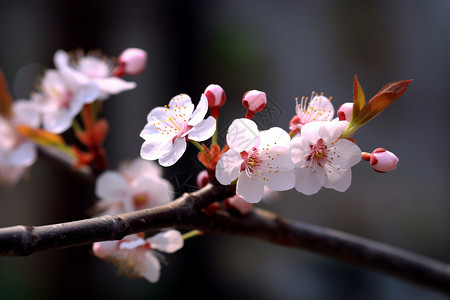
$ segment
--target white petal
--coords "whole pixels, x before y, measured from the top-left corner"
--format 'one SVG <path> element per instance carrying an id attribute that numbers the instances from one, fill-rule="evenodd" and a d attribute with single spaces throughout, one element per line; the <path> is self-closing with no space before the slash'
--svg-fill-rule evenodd
<path id="1" fill-rule="evenodd" d="M 263 147 L 283 146 L 288 148 L 291 140 L 288 133 L 284 130 L 278 127 L 273 127 L 268 130 L 262 131 L 259 134 L 261 140 L 260 145 Z"/>
<path id="2" fill-rule="evenodd" d="M 105 241 L 101 242 L 95 242 L 93 245 L 93 251 L 94 255 L 100 258 L 106 258 L 110 256 L 115 252 L 117 251 L 117 248 L 119 241 Z"/>
<path id="3" fill-rule="evenodd" d="M 176 230 L 170 230 L 163 232 L 159 233 L 147 239 L 150 244 L 151 248 L 168 253 L 172 253 L 182 248 L 184 244 L 183 238 L 180 232 Z"/>
<path id="4" fill-rule="evenodd" d="M 216 166 L 216 177 L 219 182 L 224 185 L 228 185 L 238 177 L 240 172 L 241 165 L 243 161 L 241 157 L 240 153 L 230 149 L 221 156 Z"/>
<path id="5" fill-rule="evenodd" d="M 349 123 L 350 122 L 344 121 L 340 121 L 336 119 L 332 121 L 326 122 L 327 129 L 329 133 L 329 138 L 327 139 L 323 139 L 325 144 L 329 144 L 334 142 L 340 137 L 347 127 Z"/>
<path id="6" fill-rule="evenodd" d="M 24 142 L 23 142 L 11 153 L 9 161 L 11 165 L 21 167 L 27 167 L 31 165 L 36 161 L 37 155 L 36 145 L 32 142 L 30 141 L 26 141 Z"/>
<path id="7" fill-rule="evenodd" d="M 125 91 L 133 89 L 137 86 L 135 82 L 129 82 L 119 78 L 115 77 L 109 77 L 107 78 L 103 78 L 95 79 L 95 81 L 99 87 L 101 92 L 109 94 L 117 94 L 122 92 Z"/>
<path id="8" fill-rule="evenodd" d="M 36 103 L 31 101 L 23 100 L 18 100 L 13 103 L 14 119 L 14 123 L 17 125 L 21 124 L 25 124 L 33 128 L 37 128 L 39 126 L 40 120 L 39 116 L 38 107 Z"/>
<path id="9" fill-rule="evenodd" d="M 293 168 L 292 170 L 284 172 L 272 173 L 265 173 L 265 178 L 266 176 L 267 180 L 264 184 L 270 189 L 276 191 L 283 191 L 291 189 L 295 186 L 295 174 Z"/>
<path id="10" fill-rule="evenodd" d="M 324 182 L 324 187 L 334 189 L 338 191 L 343 192 L 347 190 L 351 184 L 351 169 L 345 169 L 335 170 L 335 169 L 331 167 L 327 167 L 326 175 L 327 173 L 325 184 Z"/>
<path id="11" fill-rule="evenodd" d="M 159 164 L 166 167 L 171 166 L 177 162 L 185 152 L 187 145 L 185 138 L 176 138 L 170 151 L 161 157 L 159 159 Z"/>
<path id="12" fill-rule="evenodd" d="M 146 244 L 146 241 L 143 239 L 139 237 L 132 239 L 123 239 L 119 246 L 119 249 L 124 250 L 132 250 L 137 248 Z"/>
<path id="13" fill-rule="evenodd" d="M 143 270 L 143 271 L 140 275 L 144 278 L 148 280 L 149 282 L 154 283 L 158 281 L 160 276 L 160 271 L 161 267 L 159 261 L 151 251 L 147 251 L 144 256 L 143 262 L 139 262 L 144 265 Z"/>
<path id="14" fill-rule="evenodd" d="M 207 112 L 208 108 L 208 102 L 207 98 L 203 93 L 199 102 L 196 108 L 190 118 L 188 125 L 193 126 L 194 126 L 200 123 L 204 118 Z"/>
<path id="15" fill-rule="evenodd" d="M 311 117 L 313 117 L 314 121 L 327 121 L 332 119 L 334 114 L 334 108 L 331 102 L 327 97 L 321 95 L 319 96 L 315 96 L 310 102 L 308 106 L 308 111 L 311 112 Z"/>
<path id="16" fill-rule="evenodd" d="M 137 178 L 133 181 L 132 190 L 133 195 L 142 194 L 146 194 L 148 197 L 148 201 L 146 204 L 146 208 L 150 208 L 169 203 L 173 198 L 173 189 L 170 183 L 166 180 L 160 177 L 154 175 L 146 174 Z"/>
<path id="17" fill-rule="evenodd" d="M 132 178 L 136 178 L 147 175 L 154 177 L 158 177 L 162 176 L 162 168 L 157 164 L 152 161 L 145 160 L 141 158 L 136 158 L 131 161 L 125 163 L 120 166 L 119 171 L 121 173 Z"/>
<path id="18" fill-rule="evenodd" d="M 331 147 L 329 147 L 330 152 L 330 156 L 329 158 L 333 165 L 337 167 L 344 168 L 350 168 L 356 164 L 361 160 L 361 149 L 354 143 L 348 140 L 344 139 L 340 139 Z"/>
<path id="19" fill-rule="evenodd" d="M 54 113 L 50 113 L 44 114 L 43 121 L 43 126 L 45 130 L 58 134 L 63 132 L 70 128 L 72 125 L 73 115 L 67 109 L 63 109 Z"/>
<path id="20" fill-rule="evenodd" d="M 241 197 L 245 200 L 250 203 L 256 203 L 260 201 L 263 195 L 264 191 L 264 182 L 261 176 L 257 176 L 253 177 L 254 179 L 250 178 L 245 172 L 241 172 L 237 182 L 236 189 L 236 194 Z"/>
<path id="21" fill-rule="evenodd" d="M 93 82 L 89 82 L 89 83 L 79 86 L 76 90 L 72 91 L 74 92 L 72 100 L 71 99 L 72 103 L 81 103 L 83 104 L 88 103 L 92 103 L 99 95 L 99 89 L 98 85 Z"/>
<path id="22" fill-rule="evenodd" d="M 309 142 L 307 138 L 300 136 L 301 137 L 297 136 L 292 139 L 290 146 L 291 159 L 294 165 L 299 168 L 303 167 L 308 163 L 304 160 L 305 156 L 309 154 L 310 150 L 309 146 Z"/>
<path id="23" fill-rule="evenodd" d="M 170 108 L 162 107 L 157 107 L 153 109 L 152 109 L 148 115 L 147 117 L 147 121 L 150 123 L 160 122 L 163 121 L 168 120 L 171 116 L 172 115 L 170 110 L 168 109 Z"/>
<path id="24" fill-rule="evenodd" d="M 125 199 L 130 193 L 130 185 L 123 176 L 116 172 L 112 171 L 106 171 L 99 176 L 96 182 L 95 192 L 98 197 L 105 201 L 120 201 Z"/>
<path id="25" fill-rule="evenodd" d="M 291 159 L 291 156 L 290 151 L 288 147 L 281 147 L 277 146 L 270 149 L 271 150 L 264 152 L 270 155 L 271 159 L 267 160 L 268 161 L 264 160 L 265 163 L 271 166 L 274 170 L 283 171 L 288 171 L 294 169 L 294 165 Z"/>
<path id="26" fill-rule="evenodd" d="M 146 140 L 143 144 L 140 151 L 140 154 L 143 159 L 152 160 L 156 160 L 170 152 L 173 148 L 173 144 L 171 139 L 164 139 L 160 139 Z"/>
<path id="27" fill-rule="evenodd" d="M 186 94 L 181 94 L 172 98 L 169 103 L 170 110 L 174 111 L 177 115 L 182 112 L 186 121 L 190 118 L 194 109 L 194 105 L 191 100 L 190 96 Z"/>
<path id="28" fill-rule="evenodd" d="M 321 126 L 322 128 L 323 122 L 309 122 L 302 127 L 301 132 L 301 137 L 305 138 L 310 141 L 317 142 L 317 140 L 321 138 L 319 134 L 319 130 Z"/>
<path id="29" fill-rule="evenodd" d="M 210 138 L 214 133 L 216 129 L 216 120 L 211 116 L 210 116 L 205 120 L 203 120 L 198 124 L 192 128 L 188 135 L 188 138 L 195 141 L 204 141 Z"/>
<path id="30" fill-rule="evenodd" d="M 256 123 L 250 120 L 244 118 L 240 118 L 233 121 L 228 130 L 226 138 L 228 144 L 230 148 L 238 152 L 246 151 L 248 152 L 254 145 L 256 140 L 259 136 L 259 132 Z"/>
<path id="31" fill-rule="evenodd" d="M 316 193 L 320 190 L 324 183 L 325 179 L 324 172 L 322 168 L 318 167 L 315 173 L 311 168 L 296 168 L 295 171 L 296 182 L 295 186 L 296 190 L 306 195 L 311 195 Z"/>

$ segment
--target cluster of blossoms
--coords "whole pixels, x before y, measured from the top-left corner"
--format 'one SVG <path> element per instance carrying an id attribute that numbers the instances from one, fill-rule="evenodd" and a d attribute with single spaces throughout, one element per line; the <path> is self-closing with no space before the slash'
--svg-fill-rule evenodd
<path id="1" fill-rule="evenodd" d="M 186 149 L 186 140 L 191 140 L 201 151 L 199 158 L 209 172 L 208 180 L 214 177 L 223 185 L 236 184 L 236 198 L 226 202 L 241 212 L 248 212 L 248 205 L 241 206 L 241 202 L 256 203 L 262 199 L 265 191 L 285 191 L 293 188 L 306 195 L 316 194 L 322 187 L 334 189 L 341 192 L 346 191 L 351 183 L 351 168 L 363 158 L 371 163 L 372 167 L 379 172 L 387 172 L 396 168 L 398 158 L 390 152 L 380 148 L 370 154 L 361 151 L 353 137 L 353 133 L 401 95 L 405 91 L 409 81 L 397 82 L 386 86 L 367 105 L 358 82 L 355 77 L 354 103 L 345 103 L 338 109 L 336 119 L 331 99 L 313 92 L 311 99 L 303 97 L 300 102 L 296 99 L 295 114 L 289 124 L 290 133 L 278 127 L 260 131 L 255 123 L 251 119 L 256 113 L 263 110 L 267 104 L 267 98 L 264 92 L 252 90 L 244 94 L 242 102 L 247 111 L 245 118 L 235 119 L 228 128 L 225 147 L 221 151 L 213 150 L 217 146 L 213 135 L 216 131 L 214 119 L 218 118 L 220 108 L 225 102 L 225 93 L 219 85 L 211 85 L 207 87 L 195 111 L 188 95 L 181 95 L 172 99 L 167 107 L 159 107 L 152 110 L 148 116 L 148 122 L 141 133 L 145 141 L 141 149 L 142 158 L 152 160 L 158 159 L 162 166 L 171 166 L 179 159 Z M 200 147 L 197 142 L 205 140 L 213 136 L 213 142 L 210 150 L 205 146 Z M 214 115 L 204 120 L 206 112 L 206 98 Z"/>
<path id="2" fill-rule="evenodd" d="M 38 90 L 30 95 L 30 99 L 13 101 L 2 74 L 0 74 L 0 182 L 11 185 L 17 182 L 22 176 L 27 168 L 35 162 L 37 155 L 36 144 L 55 147 L 73 156 L 82 153 L 76 149 L 72 149 L 66 146 L 59 135 L 74 125 L 77 116 L 83 111 L 90 112 L 87 106 L 92 105 L 97 100 L 105 100 L 111 95 L 135 88 L 136 83 L 123 80 L 120 76 L 137 74 L 142 71 L 146 63 L 146 52 L 136 48 L 129 48 L 120 55 L 117 62 L 96 52 L 85 54 L 81 52 L 68 53 L 59 49 L 54 56 L 55 69 L 47 69 L 40 80 Z M 105 135 L 106 126 L 104 121 L 93 123 L 94 116 L 85 114 L 85 132 L 79 128 L 77 134 L 81 142 L 92 148 L 93 144 L 87 137 Z M 83 162 L 92 161 L 92 157 Z M 81 156 L 76 158 L 82 162 Z"/>

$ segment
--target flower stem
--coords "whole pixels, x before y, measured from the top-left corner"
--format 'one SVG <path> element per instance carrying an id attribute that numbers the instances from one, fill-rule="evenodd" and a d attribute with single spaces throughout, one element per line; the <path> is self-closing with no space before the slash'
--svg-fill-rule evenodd
<path id="1" fill-rule="evenodd" d="M 189 140 L 192 144 L 196 146 L 200 151 L 206 154 L 207 154 L 205 150 L 198 142 L 193 140 Z"/>
<path id="2" fill-rule="evenodd" d="M 213 135 L 212 138 L 212 144 L 217 144 L 217 128 L 216 126 L 216 130 L 215 130 Z"/>
<path id="3" fill-rule="evenodd" d="M 199 230 L 193 230 L 183 234 L 182 236 L 183 240 L 187 240 L 196 236 L 202 235 L 205 233 Z"/>

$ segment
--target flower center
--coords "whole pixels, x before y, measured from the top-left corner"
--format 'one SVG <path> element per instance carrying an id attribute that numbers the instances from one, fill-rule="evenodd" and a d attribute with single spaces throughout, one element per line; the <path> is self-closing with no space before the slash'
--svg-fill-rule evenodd
<path id="1" fill-rule="evenodd" d="M 140 194 L 136 194 L 133 198 L 133 204 L 136 210 L 139 210 L 147 207 L 147 204 L 149 200 L 148 194 L 144 193 L 138 193 Z"/>
<path id="2" fill-rule="evenodd" d="M 306 160 L 309 161 L 312 159 L 315 160 L 321 160 L 328 157 L 328 155 L 329 149 L 328 151 L 326 144 L 325 146 L 322 139 L 319 139 L 315 145 L 310 145 L 311 151 L 309 155 L 307 155 Z"/>

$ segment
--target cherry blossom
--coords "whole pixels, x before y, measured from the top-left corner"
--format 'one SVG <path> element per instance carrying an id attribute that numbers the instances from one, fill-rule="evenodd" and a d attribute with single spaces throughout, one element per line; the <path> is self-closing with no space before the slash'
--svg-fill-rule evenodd
<path id="1" fill-rule="evenodd" d="M 369 159 L 371 165 L 374 170 L 380 173 L 384 173 L 392 171 L 396 169 L 399 160 L 397 156 L 393 153 L 383 148 L 377 148 L 370 154 Z"/>
<path id="2" fill-rule="evenodd" d="M 139 135 L 145 140 L 141 148 L 141 157 L 148 160 L 154 160 L 158 159 L 160 165 L 167 167 L 173 165 L 184 153 L 186 149 L 186 138 L 197 142 L 207 140 L 213 135 L 216 128 L 216 121 L 211 115 L 206 119 L 204 119 L 208 109 L 208 100 L 203 93 L 199 103 L 195 110 L 190 97 L 184 93 L 172 98 L 167 107 L 156 107 L 149 113 L 147 119 L 148 122 Z"/>
<path id="3" fill-rule="evenodd" d="M 126 48 L 120 55 L 118 59 L 118 67 L 114 71 L 114 75 L 118 76 L 127 75 L 136 75 L 140 73 L 145 69 L 147 61 L 147 53 L 145 50 L 137 48 Z"/>
<path id="4" fill-rule="evenodd" d="M 72 122 L 75 117 L 81 110 L 85 104 L 94 102 L 99 95 L 99 89 L 96 83 L 91 81 L 84 75 L 65 66 L 61 66 L 58 70 L 47 70 L 42 79 L 40 85 L 40 91 L 32 95 L 32 100 L 38 104 L 40 110 L 43 115 L 43 125 L 44 129 L 57 134 L 64 132 L 72 126 Z M 59 51 L 55 55 L 55 65 L 59 59 Z"/>
<path id="5" fill-rule="evenodd" d="M 6 118 L 0 115 L 0 180 L 8 184 L 15 184 L 22 176 L 27 167 L 31 166 L 35 161 L 37 157 L 37 151 L 35 143 L 19 133 L 16 128 L 20 125 L 26 125 L 35 128 L 39 127 L 40 121 L 36 105 L 32 102 L 24 100 L 16 100 L 12 106 L 12 118 Z"/>
<path id="6" fill-rule="evenodd" d="M 302 97 L 299 105 L 297 97 L 296 99 L 296 115 L 290 122 L 289 129 L 292 131 L 301 131 L 302 127 L 308 123 L 316 121 L 325 121 L 332 120 L 334 113 L 334 108 L 330 100 L 332 99 L 313 92 L 311 96 L 311 100 L 308 102 L 309 97 Z"/>
<path id="7" fill-rule="evenodd" d="M 93 244 L 93 251 L 96 256 L 103 259 L 110 260 L 119 266 L 119 273 L 123 273 L 131 277 L 143 277 L 153 284 L 159 280 L 161 267 L 159 259 L 160 254 L 154 250 L 157 250 L 168 253 L 172 253 L 182 248 L 184 243 L 181 233 L 176 230 L 170 230 L 156 234 L 149 238 L 145 239 L 137 235 L 130 235 L 119 241 L 113 241 L 97 242 Z"/>
<path id="8" fill-rule="evenodd" d="M 304 194 L 309 195 L 317 193 L 322 187 L 331 188 L 341 192 L 347 190 L 351 182 L 351 167 L 359 162 L 361 158 L 361 149 L 354 143 L 345 139 L 340 139 L 341 135 L 348 126 L 348 122 L 335 120 L 336 121 L 325 121 L 308 123 L 302 127 L 301 135 L 293 138 L 290 145 L 291 157 L 295 167 L 295 173 L 296 179 L 295 188 Z"/>
<path id="9" fill-rule="evenodd" d="M 162 168 L 153 162 L 138 158 L 130 162 L 123 164 L 118 172 L 112 171 L 107 171 L 101 174 L 97 180 L 96 185 L 96 193 L 100 200 L 96 207 L 104 210 L 102 214 L 111 214 L 113 215 L 161 205 L 168 203 L 173 199 L 173 189 L 169 182 L 162 177 Z"/>
<path id="10" fill-rule="evenodd" d="M 58 50 L 54 55 L 55 64 L 59 70 L 63 70 L 69 73 L 78 73 L 78 76 L 84 76 L 87 80 L 96 84 L 99 88 L 99 93 L 98 98 L 103 100 L 107 98 L 111 95 L 113 95 L 132 89 L 136 88 L 136 83 L 126 81 L 114 75 L 114 69 L 116 68 L 116 64 L 110 59 L 101 55 L 100 53 L 91 53 L 85 54 L 81 52 L 76 52 L 71 59 L 68 53 L 62 50 Z"/>
<path id="11" fill-rule="evenodd" d="M 216 177 L 221 184 L 228 185 L 237 178 L 236 194 L 251 203 L 259 202 L 263 196 L 264 186 L 276 191 L 288 190 L 294 187 L 294 178 L 293 165 L 290 158 L 289 149 L 290 137 L 282 128 L 274 127 L 268 130 L 259 132 L 255 123 L 248 119 L 235 119 L 229 128 L 226 139 L 230 149 L 221 156 L 216 168 Z"/>
<path id="12" fill-rule="evenodd" d="M 247 108 L 247 112 L 245 117 L 250 120 L 255 114 L 256 113 L 262 111 L 267 105 L 267 97 L 265 93 L 261 91 L 255 90 L 251 90 L 246 92 L 243 96 L 242 103 L 245 108 Z"/>

